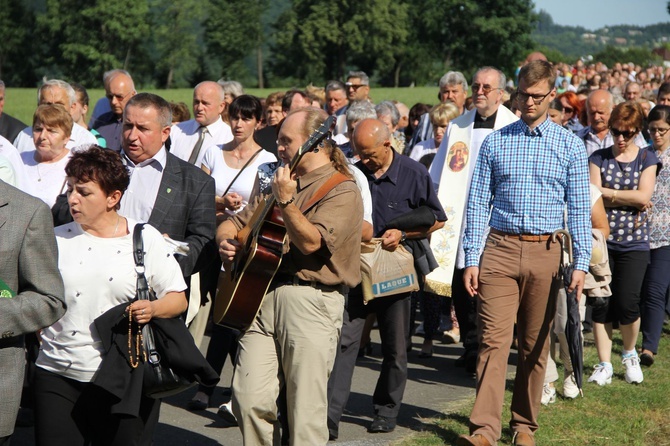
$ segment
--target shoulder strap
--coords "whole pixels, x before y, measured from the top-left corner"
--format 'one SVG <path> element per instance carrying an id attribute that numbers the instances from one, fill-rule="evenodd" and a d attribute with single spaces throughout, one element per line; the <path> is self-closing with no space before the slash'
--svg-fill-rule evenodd
<path id="1" fill-rule="evenodd" d="M 133 254 L 135 263 L 137 267 L 144 267 L 144 250 L 142 234 L 143 228 L 146 223 L 137 223 L 134 228 L 133 233 Z"/>
<path id="2" fill-rule="evenodd" d="M 303 214 L 307 212 L 310 209 L 328 194 L 332 190 L 337 186 L 342 183 L 346 181 L 353 181 L 349 178 L 343 174 L 338 171 L 333 174 L 328 181 L 323 184 L 310 199 L 309 201 L 303 204 L 300 209 Z"/>
<path id="3" fill-rule="evenodd" d="M 228 186 L 221 196 L 225 196 L 228 192 L 237 179 L 245 169 L 255 158 L 263 149 L 262 147 L 256 151 L 249 159 L 245 164 L 238 172 L 229 184 Z"/>

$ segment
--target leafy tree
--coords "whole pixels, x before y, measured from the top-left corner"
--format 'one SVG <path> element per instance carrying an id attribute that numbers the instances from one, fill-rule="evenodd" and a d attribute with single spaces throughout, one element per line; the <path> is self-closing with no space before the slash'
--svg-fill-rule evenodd
<path id="1" fill-rule="evenodd" d="M 511 73 L 524 53 L 534 45 L 529 37 L 536 19 L 530 0 L 512 0 L 501 2 L 494 0 L 416 0 L 411 3 L 412 10 L 416 13 L 413 18 L 412 26 L 416 33 L 415 41 L 412 46 L 413 50 L 422 57 L 421 63 L 427 62 L 424 58 L 441 61 L 440 75 L 447 70 L 456 70 L 471 74 L 480 66 L 491 65 Z"/>
<path id="2" fill-rule="evenodd" d="M 30 32 L 34 27 L 34 14 L 25 8 L 23 3 L 12 0 L 0 0 L 0 46 L 0 78 L 9 84 L 20 85 L 24 82 L 33 77 L 30 71 L 31 65 L 26 63 L 26 59 L 32 59 Z"/>
<path id="3" fill-rule="evenodd" d="M 117 0 L 113 1 L 101 0 L 90 1 L 80 0 L 46 0 L 46 11 L 37 17 L 40 35 L 48 44 L 48 51 L 41 60 L 41 66 L 52 66 L 49 76 L 60 75 L 90 85 L 100 85 L 102 73 L 112 68 L 125 68 L 132 72 L 134 55 L 141 56 L 141 51 L 145 50 L 148 43 L 149 26 L 146 20 L 148 13 L 148 0 Z M 140 63 L 141 57 L 135 58 Z"/>
<path id="4" fill-rule="evenodd" d="M 352 65 L 367 70 L 369 75 L 375 70 L 392 70 L 398 62 L 396 56 L 401 53 L 408 35 L 408 3 L 388 0 L 372 0 L 365 2 L 350 0 L 335 2 L 328 0 L 294 0 L 291 9 L 283 13 L 277 20 L 276 44 L 273 49 L 275 54 L 273 69 L 279 75 L 292 76 L 318 84 L 330 78 L 342 78 L 347 68 Z"/>
<path id="5" fill-rule="evenodd" d="M 268 4 L 268 0 L 210 0 L 204 23 L 205 33 L 204 37 L 208 55 L 212 60 L 212 64 L 217 76 L 242 81 L 249 79 L 250 73 L 245 64 L 245 58 L 257 51 L 263 42 L 263 34 L 261 24 L 261 16 Z"/>
<path id="6" fill-rule="evenodd" d="M 154 40 L 156 69 L 165 76 L 164 86 L 169 89 L 175 84 L 182 87 L 188 86 L 190 77 L 198 70 L 201 48 L 200 24 L 204 17 L 206 3 L 196 0 L 183 0 L 179 2 L 165 2 L 161 0 L 151 0 L 151 10 L 154 23 L 152 27 L 152 36 Z"/>

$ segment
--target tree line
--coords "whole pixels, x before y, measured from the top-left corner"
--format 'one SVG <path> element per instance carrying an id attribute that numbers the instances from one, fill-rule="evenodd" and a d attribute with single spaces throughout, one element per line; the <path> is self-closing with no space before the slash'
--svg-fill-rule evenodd
<path id="1" fill-rule="evenodd" d="M 235 79 L 251 87 L 270 88 L 309 84 L 321 85 L 329 79 L 342 79 L 348 70 L 365 70 L 377 86 L 398 86 L 434 84 L 446 70 L 453 69 L 470 74 L 481 65 L 493 65 L 511 74 L 519 61 L 534 46 L 530 37 L 536 18 L 531 0 L 339 0 L 182 0 L 171 2 L 151 0 L 0 0 L 0 77 L 11 87 L 34 87 L 44 78 L 60 78 L 81 83 L 89 87 L 101 87 L 104 70 L 123 68 L 129 71 L 140 86 L 162 88 L 189 87 L 204 79 Z"/>

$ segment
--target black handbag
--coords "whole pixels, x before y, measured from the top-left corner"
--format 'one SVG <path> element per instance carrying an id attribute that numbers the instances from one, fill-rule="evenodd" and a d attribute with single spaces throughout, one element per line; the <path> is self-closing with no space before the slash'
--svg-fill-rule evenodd
<path id="1" fill-rule="evenodd" d="M 195 385 L 196 381 L 185 377 L 170 367 L 165 358 L 160 353 L 169 348 L 168 339 L 162 336 L 160 330 L 154 330 L 151 322 L 142 327 L 142 344 L 144 351 L 143 355 L 138 355 L 143 361 L 143 392 L 145 396 L 156 399 L 168 397 L 181 392 Z M 137 271 L 136 300 L 146 299 L 151 301 L 156 299 L 155 293 L 149 288 L 145 274 L 144 259 L 144 248 L 142 234 L 144 223 L 139 223 L 134 227 L 133 236 L 133 253 Z"/>

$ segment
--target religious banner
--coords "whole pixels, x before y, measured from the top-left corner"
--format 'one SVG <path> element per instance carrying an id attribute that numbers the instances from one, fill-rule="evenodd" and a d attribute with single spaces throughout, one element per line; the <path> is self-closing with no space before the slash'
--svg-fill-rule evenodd
<path id="1" fill-rule="evenodd" d="M 444 158 L 444 165 L 441 173 L 438 193 L 438 197 L 444 208 L 447 218 L 444 226 L 431 234 L 431 248 L 439 265 L 436 269 L 426 276 L 424 290 L 443 296 L 450 296 L 453 274 L 463 221 L 468 191 L 468 179 L 470 168 L 469 163 L 476 161 L 476 154 L 472 154 L 470 146 L 471 129 L 474 119 L 474 110 L 457 118 L 450 123 L 449 132 L 442 144 L 446 144 L 447 151 Z"/>

